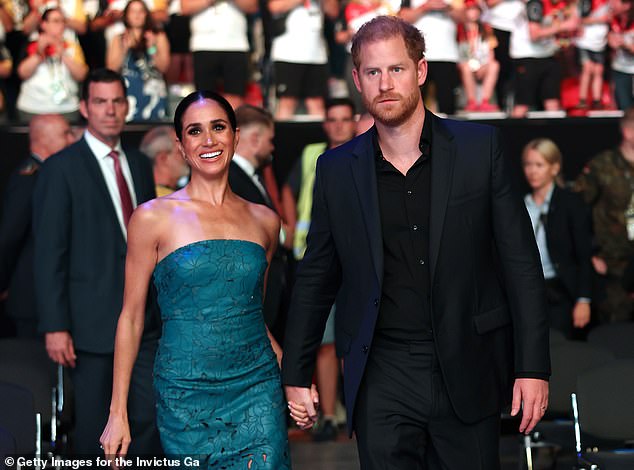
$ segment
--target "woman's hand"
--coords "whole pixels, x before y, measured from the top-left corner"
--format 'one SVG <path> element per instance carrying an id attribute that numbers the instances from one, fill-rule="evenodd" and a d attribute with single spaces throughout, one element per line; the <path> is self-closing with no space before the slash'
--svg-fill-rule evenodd
<path id="1" fill-rule="evenodd" d="M 144 33 L 144 37 L 146 42 L 146 46 L 148 49 L 152 47 L 156 47 L 157 43 L 156 36 L 152 31 L 147 31 Z"/>
<path id="2" fill-rule="evenodd" d="M 316 417 L 311 417 L 308 412 L 305 406 L 297 403 L 293 401 L 289 401 L 288 404 L 290 415 L 300 429 L 305 430 L 309 429 L 314 425 Z M 319 396 L 317 390 L 316 385 L 312 384 L 310 391 L 311 402 L 314 404 L 315 410 L 317 410 L 319 403 Z"/>
<path id="3" fill-rule="evenodd" d="M 40 56 L 44 57 L 45 56 L 47 47 L 52 43 L 52 39 L 45 33 L 40 33 L 37 40 L 37 52 L 38 52 Z"/>
<path id="4" fill-rule="evenodd" d="M 133 47 L 135 45 L 136 41 L 131 33 L 127 30 L 122 33 L 122 44 L 124 51 L 126 51 Z"/>
<path id="5" fill-rule="evenodd" d="M 116 415 L 111 413 L 105 428 L 100 438 L 100 442 L 104 452 L 105 456 L 113 460 L 117 457 L 124 457 L 127 453 L 131 440 L 130 430 L 128 421 L 126 417 L 120 415 Z"/>

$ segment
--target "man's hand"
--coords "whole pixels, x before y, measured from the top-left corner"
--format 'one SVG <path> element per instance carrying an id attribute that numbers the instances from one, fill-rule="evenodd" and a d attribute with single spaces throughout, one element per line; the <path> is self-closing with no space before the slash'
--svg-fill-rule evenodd
<path id="1" fill-rule="evenodd" d="M 55 363 L 74 368 L 75 366 L 76 355 L 74 349 L 72 338 L 68 331 L 61 331 L 57 332 L 50 332 L 45 334 L 46 349 L 49 356 Z"/>
<path id="2" fill-rule="evenodd" d="M 597 256 L 593 256 L 591 259 L 592 264 L 595 271 L 600 275 L 606 275 L 608 270 L 607 264 L 604 259 Z"/>
<path id="3" fill-rule="evenodd" d="M 586 326 L 590 322 L 591 314 L 590 304 L 586 302 L 577 302 L 574 307 L 572 315 L 573 315 L 573 326 L 576 328 L 582 328 Z"/>
<path id="4" fill-rule="evenodd" d="M 523 413 L 522 420 L 519 427 L 519 432 L 524 433 L 528 435 L 542 418 L 548 406 L 548 382 L 540 379 L 522 378 L 517 378 L 514 383 L 511 416 L 516 416 L 519 412 L 521 407 Z"/>
<path id="5" fill-rule="evenodd" d="M 319 403 L 319 399 L 316 388 L 313 384 L 312 388 L 291 386 L 286 386 L 285 390 L 291 417 L 302 430 L 310 429 L 316 422 L 318 417 L 317 410 Z"/>

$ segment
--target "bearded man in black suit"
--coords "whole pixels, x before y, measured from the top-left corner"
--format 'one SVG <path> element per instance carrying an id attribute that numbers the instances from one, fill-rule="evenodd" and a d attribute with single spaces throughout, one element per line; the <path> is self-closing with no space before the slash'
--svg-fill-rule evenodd
<path id="1" fill-rule="evenodd" d="M 353 79 L 376 123 L 369 131 L 321 156 L 317 162 L 312 217 L 305 256 L 299 268 L 291 302 L 283 357 L 283 380 L 294 420 L 304 427 L 310 427 L 316 416 L 310 387 L 315 359 L 331 304 L 337 302 L 336 343 L 344 364 L 344 385 L 349 431 L 355 431 L 362 470 L 499 468 L 499 432 L 501 408 L 512 398 L 512 414 L 523 411 L 519 432 L 529 433 L 547 410 L 550 365 L 544 281 L 534 237 L 521 197 L 513 193 L 496 128 L 438 118 L 425 108 L 419 90 L 427 76 L 423 37 L 418 29 L 395 17 L 379 17 L 365 24 L 353 38 Z"/>

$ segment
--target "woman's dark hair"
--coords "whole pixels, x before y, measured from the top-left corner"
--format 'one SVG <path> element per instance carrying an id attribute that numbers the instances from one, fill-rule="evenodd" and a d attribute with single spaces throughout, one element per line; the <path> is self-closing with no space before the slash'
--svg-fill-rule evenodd
<path id="1" fill-rule="evenodd" d="M 130 0 L 126 5 L 123 11 L 122 18 L 123 23 L 128 30 L 130 27 L 127 16 L 131 5 L 135 2 L 141 4 L 145 12 L 145 21 L 143 25 L 141 38 L 139 42 L 131 47 L 131 51 L 134 59 L 138 59 L 145 56 L 147 48 L 147 41 L 144 33 L 150 31 L 154 33 L 158 32 L 158 31 L 151 16 L 151 12 L 146 4 L 143 0 Z"/>
<path id="2" fill-rule="evenodd" d="M 59 12 L 64 16 L 65 16 L 61 8 L 59 7 L 50 7 L 45 10 L 42 14 L 41 21 L 48 21 L 48 17 L 51 13 L 55 11 Z"/>
<path id="3" fill-rule="evenodd" d="M 54 7 L 47 8 L 42 14 L 40 22 L 40 26 L 43 21 L 48 21 L 49 16 L 54 12 L 59 12 L 65 19 L 65 16 L 61 8 L 61 7 L 54 6 Z M 42 29 L 38 24 L 38 32 L 42 33 Z"/>
<path id="4" fill-rule="evenodd" d="M 174 113 L 174 129 L 179 140 L 182 140 L 182 119 L 184 114 L 193 103 L 204 100 L 210 100 L 216 102 L 224 109 L 232 129 L 235 132 L 237 128 L 235 112 L 227 100 L 219 94 L 208 90 L 199 90 L 191 93 L 181 100 Z"/>

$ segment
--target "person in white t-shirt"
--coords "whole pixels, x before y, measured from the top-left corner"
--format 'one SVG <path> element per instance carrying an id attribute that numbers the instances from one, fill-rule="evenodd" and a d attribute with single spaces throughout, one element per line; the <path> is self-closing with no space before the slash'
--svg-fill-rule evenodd
<path id="1" fill-rule="evenodd" d="M 583 109 L 588 107 L 588 95 L 591 91 L 592 109 L 600 109 L 603 84 L 603 79 L 605 56 L 611 14 L 608 0 L 581 0 L 582 27 L 581 34 L 574 42 L 578 50 L 582 69 L 579 86 L 579 101 L 578 108 Z"/>
<path id="2" fill-rule="evenodd" d="M 428 74 L 424 92 L 431 81 L 435 84 L 437 104 L 437 111 L 449 115 L 454 114 L 456 109 L 456 89 L 460 83 L 458 68 L 459 56 L 457 40 L 457 25 L 465 21 L 463 0 L 402 0 L 399 16 L 406 21 L 416 26 L 424 35 L 426 46 L 425 58 L 428 64 Z"/>
<path id="3" fill-rule="evenodd" d="M 191 33 L 190 40 L 190 48 L 193 54 L 194 80 L 196 89 L 220 92 L 230 103 L 234 109 L 243 103 L 249 76 L 249 44 L 247 34 L 247 21 L 246 14 L 258 12 L 257 0 L 181 0 L 181 10 L 183 15 L 191 15 L 190 24 Z"/>
<path id="4" fill-rule="evenodd" d="M 524 117 L 530 108 L 541 103 L 546 111 L 555 111 L 560 110 L 560 87 L 561 77 L 560 66 L 554 56 L 559 47 L 557 37 L 561 34 L 568 34 L 576 32 L 580 24 L 579 17 L 571 10 L 562 11 L 563 2 L 556 4 L 551 0 L 528 0 L 525 10 L 517 19 L 516 26 L 511 35 L 510 54 L 515 63 L 515 105 L 512 112 L 512 117 Z"/>
<path id="5" fill-rule="evenodd" d="M 328 93 L 327 87 L 328 73 L 328 54 L 323 30 L 324 14 L 333 19 L 338 15 L 337 0 L 268 0 L 268 7 L 273 17 L 274 29 L 274 38 L 272 42 L 271 57 L 274 64 L 276 93 L 278 104 L 275 115 L 276 119 L 290 119 L 295 113 L 300 99 L 303 99 L 308 115 L 323 117 L 325 113 L 324 98 Z"/>
<path id="6" fill-rule="evenodd" d="M 17 102 L 17 107 L 22 121 L 29 121 L 32 114 L 43 114 L 56 113 L 61 114 L 72 121 L 78 119 L 79 101 L 79 90 L 78 85 L 85 77 L 88 71 L 81 48 L 77 42 L 67 40 L 64 36 L 65 24 L 65 19 L 60 7 L 55 7 L 45 11 L 42 16 L 37 40 L 29 43 L 26 49 L 24 58 L 20 62 L 17 69 L 18 76 L 23 80 Z"/>
<path id="7" fill-rule="evenodd" d="M 491 102 L 499 72 L 499 63 L 495 60 L 494 51 L 497 46 L 497 42 L 490 26 L 481 22 L 481 7 L 476 0 L 466 0 L 465 6 L 466 21 L 458 27 L 458 42 L 460 57 L 459 68 L 465 93 L 467 100 L 465 110 L 469 112 L 492 112 L 499 111 L 499 107 Z M 477 93 L 477 83 L 481 83 L 481 92 L 478 98 Z"/>
<path id="8" fill-rule="evenodd" d="M 499 73 L 495 90 L 497 102 L 502 109 L 506 108 L 507 104 L 507 98 L 512 91 L 513 81 L 513 63 L 509 53 L 511 33 L 515 27 L 516 18 L 521 15 L 525 7 L 523 0 L 486 0 L 486 7 L 483 11 L 482 17 L 482 21 L 493 28 L 493 32 L 497 41 L 497 46 L 494 50 L 495 59 L 500 65 Z"/>
<path id="9" fill-rule="evenodd" d="M 609 45 L 614 51 L 611 65 L 612 69 L 612 76 L 616 103 L 619 109 L 626 110 L 634 106 L 634 17 L 633 2 L 630 0 L 611 0 L 610 3 L 614 17 L 610 26 L 610 31 L 608 35 L 608 41 Z"/>

